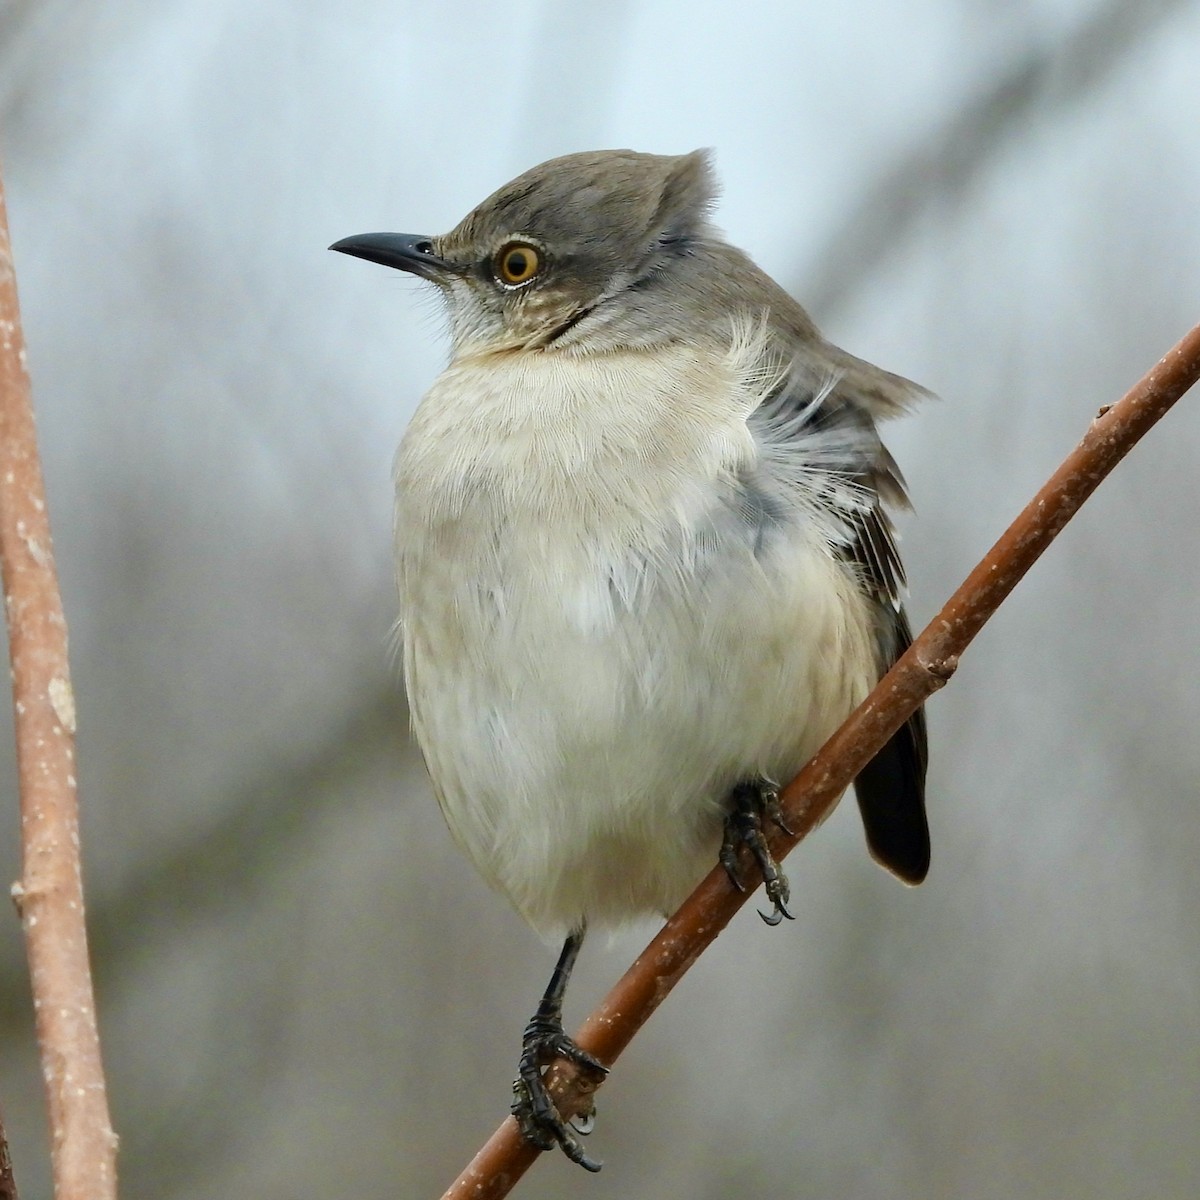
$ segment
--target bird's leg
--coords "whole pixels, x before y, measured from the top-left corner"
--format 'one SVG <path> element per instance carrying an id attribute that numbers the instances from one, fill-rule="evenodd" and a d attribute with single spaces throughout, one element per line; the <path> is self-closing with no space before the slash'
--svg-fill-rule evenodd
<path id="1" fill-rule="evenodd" d="M 793 919 L 787 907 L 790 891 L 788 882 L 770 851 L 763 832 L 764 817 L 786 833 L 791 832 L 783 822 L 778 787 L 766 779 L 757 779 L 737 784 L 731 792 L 719 859 L 734 886 L 740 891 L 746 891 L 738 870 L 737 858 L 738 848 L 743 845 L 750 851 L 763 877 L 767 895 L 773 906 L 772 914 L 760 913 L 765 923 L 775 926 L 784 918 Z"/>
<path id="2" fill-rule="evenodd" d="M 590 1171 L 598 1171 L 601 1165 L 585 1153 L 574 1133 L 590 1133 L 592 1113 L 585 1114 L 569 1123 L 563 1120 L 545 1085 L 543 1072 L 558 1058 L 564 1058 L 598 1077 L 607 1075 L 608 1069 L 565 1034 L 562 1019 L 562 1001 L 569 978 L 584 938 L 582 927 L 566 938 L 553 974 L 536 1012 L 525 1028 L 517 1078 L 513 1085 L 514 1098 L 511 1109 L 523 1136 L 541 1150 L 550 1150 L 556 1143 L 570 1159 Z"/>

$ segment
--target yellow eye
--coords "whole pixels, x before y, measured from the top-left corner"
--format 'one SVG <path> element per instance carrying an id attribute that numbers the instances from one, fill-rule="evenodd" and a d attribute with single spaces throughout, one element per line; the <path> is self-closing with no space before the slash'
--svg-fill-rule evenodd
<path id="1" fill-rule="evenodd" d="M 497 277 L 505 284 L 514 286 L 528 282 L 536 276 L 541 269 L 541 259 L 537 250 L 531 245 L 524 243 L 509 243 L 496 254 L 495 265 Z"/>

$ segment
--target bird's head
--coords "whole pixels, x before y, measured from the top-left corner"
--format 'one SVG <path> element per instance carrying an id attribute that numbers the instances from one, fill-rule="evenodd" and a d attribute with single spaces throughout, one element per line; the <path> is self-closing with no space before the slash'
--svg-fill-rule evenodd
<path id="1" fill-rule="evenodd" d="M 444 236 L 368 233 L 341 240 L 329 248 L 409 272 L 438 286 L 447 304 L 456 354 L 553 347 L 588 352 L 619 346 L 651 345 L 686 327 L 685 307 L 691 285 L 669 287 L 678 269 L 711 234 L 707 219 L 716 188 L 707 152 L 667 157 L 613 149 L 569 155 L 537 165 L 494 193 Z"/>

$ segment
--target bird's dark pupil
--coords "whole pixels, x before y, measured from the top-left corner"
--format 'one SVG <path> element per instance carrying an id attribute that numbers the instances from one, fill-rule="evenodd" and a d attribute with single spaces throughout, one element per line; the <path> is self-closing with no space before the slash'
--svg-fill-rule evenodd
<path id="1" fill-rule="evenodd" d="M 521 276 L 525 274 L 527 267 L 527 260 L 526 256 L 523 252 L 517 251 L 510 254 L 508 258 L 508 269 L 510 274 L 514 276 Z"/>

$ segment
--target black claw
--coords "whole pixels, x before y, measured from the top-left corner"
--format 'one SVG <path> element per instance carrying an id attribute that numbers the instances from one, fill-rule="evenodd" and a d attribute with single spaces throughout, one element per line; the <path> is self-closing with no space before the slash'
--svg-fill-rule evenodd
<path id="1" fill-rule="evenodd" d="M 793 830 L 785 823 L 780 802 L 780 794 L 777 787 L 770 785 L 763 793 L 763 809 L 766 815 L 776 827 L 789 836 L 794 836 Z"/>
<path id="2" fill-rule="evenodd" d="M 602 1164 L 588 1156 L 574 1134 L 589 1134 L 594 1121 L 594 1109 L 568 1121 L 564 1121 L 545 1085 L 543 1071 L 556 1059 L 563 1058 L 602 1078 L 608 1074 L 608 1068 L 566 1035 L 558 1017 L 540 1014 L 531 1020 L 525 1031 L 517 1078 L 513 1085 L 514 1098 L 511 1109 L 523 1136 L 540 1150 L 548 1150 L 557 1145 L 570 1160 L 592 1172 L 600 1171 Z"/>
<path id="3" fill-rule="evenodd" d="M 725 827 L 725 833 L 719 853 L 719 860 L 733 886 L 740 892 L 744 894 L 746 890 L 745 884 L 741 880 L 736 858 L 736 838 L 733 831 L 732 817 L 726 820 Z"/>
<path id="4" fill-rule="evenodd" d="M 759 915 L 767 925 L 774 927 L 781 923 L 782 919 L 795 920 L 793 914 L 789 911 L 783 898 L 768 896 L 772 899 L 774 907 L 772 913 L 768 914 L 759 909 Z"/>
<path id="5" fill-rule="evenodd" d="M 561 1120 L 553 1103 L 541 1082 L 539 1074 L 537 1086 L 531 1088 L 526 1080 L 518 1079 L 514 1084 L 514 1098 L 512 1112 L 525 1139 L 542 1151 L 550 1151 L 557 1145 L 568 1158 L 590 1172 L 599 1172 L 602 1164 L 588 1155 L 572 1132 L 573 1122 L 569 1125 Z"/>
<path id="6" fill-rule="evenodd" d="M 759 780 L 738 785 L 731 794 L 731 807 L 726 819 L 719 860 L 734 886 L 744 893 L 746 889 L 738 872 L 737 851 L 742 845 L 748 850 L 758 866 L 766 887 L 767 896 L 774 908 L 770 914 L 759 911 L 762 918 L 769 926 L 776 926 L 784 919 L 795 919 L 788 910 L 789 886 L 770 850 L 763 832 L 764 816 L 784 832 L 792 835 L 783 820 L 777 787 L 768 781 Z"/>
<path id="7" fill-rule="evenodd" d="M 584 930 L 580 928 L 570 933 L 565 941 L 557 964 L 537 1011 L 524 1030 L 511 1111 L 524 1138 L 540 1150 L 552 1150 L 556 1144 L 569 1159 L 591 1172 L 600 1171 L 601 1163 L 587 1156 L 575 1135 L 590 1133 L 594 1119 L 594 1107 L 565 1122 L 545 1084 L 544 1073 L 556 1059 L 563 1058 L 575 1064 L 597 1082 L 608 1074 L 608 1068 L 565 1034 L 562 1021 L 562 1001 L 566 986 L 584 938 Z"/>

